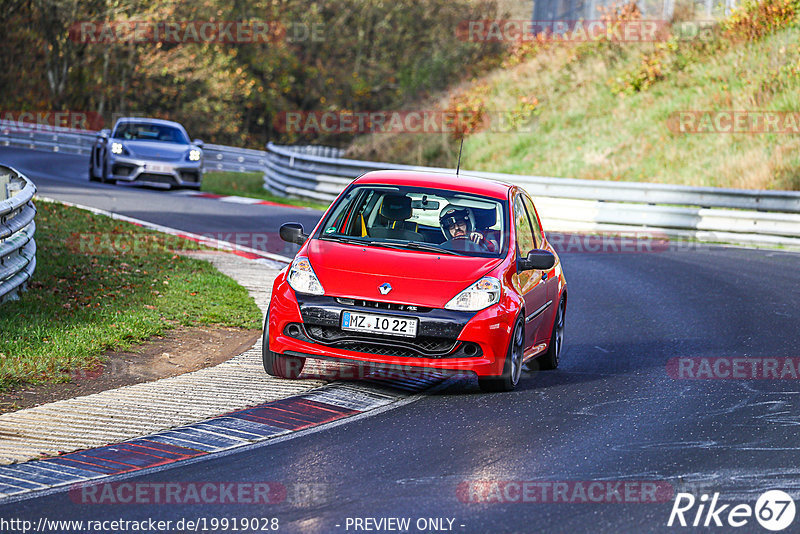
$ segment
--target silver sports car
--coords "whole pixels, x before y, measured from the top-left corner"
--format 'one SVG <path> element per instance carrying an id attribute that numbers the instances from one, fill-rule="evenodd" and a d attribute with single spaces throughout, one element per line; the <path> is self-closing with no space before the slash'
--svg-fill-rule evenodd
<path id="1" fill-rule="evenodd" d="M 89 172 L 89 179 L 93 181 L 98 180 L 108 184 L 122 181 L 164 188 L 177 187 L 199 189 L 201 185 L 203 160 L 202 141 L 198 140 L 191 141 L 183 126 L 175 122 L 157 119 L 143 118 L 121 118 L 116 123 L 111 133 L 107 129 L 100 131 L 92 148 Z"/>

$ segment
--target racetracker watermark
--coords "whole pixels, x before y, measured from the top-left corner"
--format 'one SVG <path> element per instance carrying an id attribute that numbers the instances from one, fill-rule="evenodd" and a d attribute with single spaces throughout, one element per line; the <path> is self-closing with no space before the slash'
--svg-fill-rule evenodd
<path id="1" fill-rule="evenodd" d="M 547 239 L 559 254 L 566 253 L 661 253 L 671 251 L 684 251 L 694 249 L 698 247 L 697 241 L 673 238 L 662 232 L 652 231 L 643 231 L 641 232 L 606 232 L 591 234 L 561 233 L 551 232 L 547 234 Z"/>
<path id="2" fill-rule="evenodd" d="M 459 23 L 456 29 L 456 36 L 459 40 L 471 42 L 552 42 L 577 43 L 603 41 L 622 42 L 652 42 L 666 40 L 668 24 L 665 20 L 654 20 L 609 21 L 605 20 L 565 20 L 545 21 L 497 19 L 493 20 L 466 20 Z"/>
<path id="3" fill-rule="evenodd" d="M 35 111 L 23 110 L 0 110 L 0 128 L 12 130 L 36 130 L 51 131 L 55 128 L 63 128 L 81 130 L 98 130 L 103 128 L 104 122 L 102 116 L 96 112 L 78 111 L 64 111 L 42 110 Z"/>
<path id="4" fill-rule="evenodd" d="M 640 480 L 546 481 L 536 480 L 532 481 L 512 480 L 474 480 L 461 482 L 456 489 L 457 498 L 463 503 L 512 503 L 519 504 L 542 503 L 594 503 L 598 504 L 619 503 L 661 503 L 668 502 L 673 498 L 674 492 L 672 485 L 664 481 L 650 480 Z"/>
<path id="5" fill-rule="evenodd" d="M 277 482 L 117 482 L 97 484 L 75 484 L 69 490 L 70 499 L 76 503 L 86 505 L 103 505 L 126 504 L 148 505 L 157 504 L 175 505 L 198 504 L 276 504 L 286 501 L 287 489 L 285 485 Z"/>
<path id="6" fill-rule="evenodd" d="M 214 246 L 219 241 L 234 245 L 252 248 L 260 250 L 282 249 L 286 244 L 280 238 L 278 232 L 208 232 L 201 234 L 199 239 L 191 238 L 178 235 L 161 234 L 147 235 L 135 235 L 124 231 L 119 233 L 103 232 L 71 233 L 66 242 L 67 247 L 71 252 L 88 255 L 111 255 L 126 254 L 139 255 L 163 252 L 178 252 L 197 249 L 199 245 Z"/>
<path id="7" fill-rule="evenodd" d="M 238 44 L 259 43 L 274 44 L 280 42 L 296 43 L 303 42 L 321 42 L 325 40 L 323 23 L 310 24 L 298 22 L 285 23 L 277 21 L 252 20 L 248 21 L 211 21 L 207 20 L 171 21 L 126 21 L 81 21 L 73 23 L 69 29 L 69 37 L 73 42 L 96 44 L 129 43 L 162 43 L 181 44 L 196 43 L 219 44 Z"/>
<path id="8" fill-rule="evenodd" d="M 665 42 L 671 39 L 681 41 L 703 40 L 708 41 L 713 38 L 713 31 L 717 23 L 713 20 L 692 20 L 677 22 L 672 24 L 664 20 L 559 20 L 549 21 L 494 19 L 464 20 L 457 25 L 455 33 L 459 40 L 470 42 L 493 42 L 559 44 L 597 42 L 601 41 L 623 43 Z"/>
<path id="9" fill-rule="evenodd" d="M 419 367 L 400 367 L 401 359 L 398 359 L 398 365 L 394 366 L 374 363 L 366 363 L 359 365 L 355 365 L 317 360 L 314 366 L 305 368 L 302 374 L 301 378 L 326 380 L 330 381 L 337 380 L 360 380 L 369 379 L 379 381 L 414 380 L 431 380 L 443 378 L 444 374 L 451 374 L 455 372 L 440 371 Z"/>
<path id="10" fill-rule="evenodd" d="M 277 131 L 285 133 L 322 135 L 327 134 L 406 133 L 423 134 L 459 133 L 479 131 L 486 131 L 498 133 L 510 133 L 533 132 L 534 125 L 519 111 L 468 111 L 414 110 L 412 111 L 292 111 L 280 112 L 275 116 L 274 126 Z"/>
<path id="11" fill-rule="evenodd" d="M 698 110 L 674 111 L 667 120 L 667 127 L 674 134 L 800 134 L 800 112 L 789 111 L 731 110 L 706 111 Z"/>
<path id="12" fill-rule="evenodd" d="M 294 482 L 286 484 L 272 481 L 252 482 L 233 482 L 204 481 L 200 482 L 135 482 L 83 483 L 71 485 L 69 495 L 72 502 L 85 505 L 177 505 L 198 504 L 202 505 L 215 504 L 269 504 L 288 503 L 298 505 L 319 504 L 329 501 L 331 492 L 328 483 L 308 483 Z"/>
<path id="13" fill-rule="evenodd" d="M 726 380 L 798 380 L 800 376 L 800 357 L 771 357 L 757 358 L 735 357 L 675 357 L 668 360 L 666 367 L 667 374 L 673 379 Z"/>

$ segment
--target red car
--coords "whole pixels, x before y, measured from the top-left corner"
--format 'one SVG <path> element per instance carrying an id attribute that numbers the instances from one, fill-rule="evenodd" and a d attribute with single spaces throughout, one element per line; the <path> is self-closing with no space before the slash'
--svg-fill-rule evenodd
<path id="1" fill-rule="evenodd" d="M 463 176 L 405 171 L 375 171 L 354 180 L 331 205 L 309 237 L 301 225 L 291 222 L 280 227 L 283 240 L 302 245 L 293 262 L 276 277 L 263 332 L 263 364 L 268 375 L 297 379 L 307 358 L 329 359 L 372 366 L 411 367 L 474 372 L 483 391 L 511 391 L 519 381 L 523 368 L 556 369 L 563 341 L 567 286 L 558 256 L 548 242 L 531 198 L 518 186 Z"/>

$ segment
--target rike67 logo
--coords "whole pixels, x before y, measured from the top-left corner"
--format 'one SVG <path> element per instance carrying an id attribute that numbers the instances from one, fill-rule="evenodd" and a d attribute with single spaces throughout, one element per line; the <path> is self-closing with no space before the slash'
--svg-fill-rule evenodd
<path id="1" fill-rule="evenodd" d="M 704 494 L 698 499 L 690 493 L 677 493 L 667 525 L 667 526 L 718 527 L 741 527 L 747 525 L 755 517 L 756 521 L 764 528 L 771 531 L 782 531 L 791 525 L 794 521 L 796 510 L 794 501 L 791 496 L 781 490 L 770 490 L 760 495 L 753 508 L 748 504 L 719 504 L 719 493 L 714 493 L 709 502 L 709 495 Z"/>

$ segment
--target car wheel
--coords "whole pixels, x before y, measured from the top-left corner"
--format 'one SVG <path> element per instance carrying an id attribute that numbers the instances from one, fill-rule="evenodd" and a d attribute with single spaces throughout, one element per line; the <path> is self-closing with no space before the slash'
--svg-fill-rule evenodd
<path id="1" fill-rule="evenodd" d="M 488 392 L 509 391 L 513 390 L 519 381 L 522 369 L 524 344 L 524 320 L 521 314 L 515 325 L 513 333 L 511 337 L 503 369 L 503 373 L 501 376 L 479 377 L 478 381 L 481 390 Z"/>
<path id="2" fill-rule="evenodd" d="M 268 313 L 264 325 L 262 337 L 262 359 L 264 368 L 267 374 L 274 377 L 290 379 L 294 379 L 298 378 L 302 371 L 306 358 L 281 355 L 270 350 L 269 345 L 269 335 L 268 331 L 269 317 Z"/>
<path id="3" fill-rule="evenodd" d="M 562 297 L 559 305 L 551 334 L 550 345 L 547 352 L 543 355 L 535 360 L 539 364 L 539 368 L 543 370 L 552 370 L 557 368 L 559 364 L 560 353 L 563 346 L 564 337 L 566 300 Z"/>
<path id="4" fill-rule="evenodd" d="M 97 176 L 95 175 L 94 168 L 94 154 L 93 152 L 90 156 L 89 171 L 89 181 L 97 181 Z"/>

